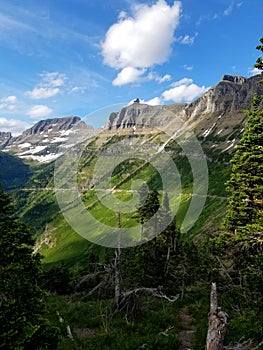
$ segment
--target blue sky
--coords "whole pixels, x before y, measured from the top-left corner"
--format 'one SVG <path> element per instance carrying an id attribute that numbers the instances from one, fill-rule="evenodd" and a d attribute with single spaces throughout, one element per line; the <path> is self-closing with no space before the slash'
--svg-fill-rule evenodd
<path id="1" fill-rule="evenodd" d="M 180 1 L 160 0 L 149 1 L 119 0 L 104 1 L 100 0 L 23 0 L 0 0 L 0 131 L 10 131 L 17 134 L 41 119 L 74 115 L 80 116 L 96 127 L 101 126 L 111 108 L 95 113 L 106 106 L 126 103 L 138 97 L 149 104 L 168 104 L 178 102 L 191 101 L 219 82 L 223 74 L 250 76 L 255 73 L 253 66 L 259 53 L 255 48 L 259 43 L 259 39 L 263 34 L 263 0 L 184 0 Z M 119 109 L 114 105 L 113 110 Z"/>

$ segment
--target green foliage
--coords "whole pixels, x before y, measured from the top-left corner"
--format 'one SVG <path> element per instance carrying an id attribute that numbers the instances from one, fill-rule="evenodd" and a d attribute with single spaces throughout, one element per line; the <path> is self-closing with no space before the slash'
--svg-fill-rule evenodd
<path id="1" fill-rule="evenodd" d="M 68 267 L 62 262 L 61 262 L 44 271 L 41 279 L 42 281 L 42 287 L 50 292 L 55 292 L 61 295 L 68 294 L 73 291 L 73 287 L 71 283 L 73 279 L 72 274 Z"/>
<path id="2" fill-rule="evenodd" d="M 263 129 L 263 113 L 258 111 L 259 98 L 254 97 L 251 111 L 248 112 L 249 117 L 246 128 L 238 145 L 234 156 L 231 162 L 232 164 L 232 173 L 230 179 L 227 183 L 227 190 L 230 194 L 227 215 L 226 214 L 225 225 L 226 229 L 232 232 L 238 231 L 239 228 L 247 225 L 245 224 L 263 224 L 262 218 L 263 188 L 263 155 L 262 151 Z"/>
<path id="3" fill-rule="evenodd" d="M 12 191 L 23 186 L 29 179 L 32 174 L 32 169 L 20 159 L 18 157 L 12 156 L 4 152 L 0 152 L 0 166 L 1 170 L 0 175 L 0 182 L 2 186 L 5 191 Z"/>
<path id="4" fill-rule="evenodd" d="M 58 347 L 58 350 L 86 349 L 117 350 L 137 350 L 141 348 L 152 350 L 160 349 L 161 350 L 179 349 L 180 344 L 179 337 L 179 333 L 182 328 L 179 317 L 179 306 L 151 298 L 143 298 L 142 303 L 142 314 L 132 323 L 127 322 L 121 315 L 113 315 L 113 300 L 94 300 L 86 302 L 81 300 L 82 294 L 78 294 L 71 297 L 53 295 L 49 295 L 49 305 L 48 314 L 52 319 L 53 325 L 61 328 L 64 336 Z M 67 337 L 66 330 L 66 325 L 70 325 L 74 339 L 74 343 Z M 56 311 L 63 317 L 64 322 L 59 324 Z"/>
<path id="5" fill-rule="evenodd" d="M 262 71 L 261 74 L 262 76 L 263 72 L 263 61 L 262 57 L 259 57 L 257 60 L 255 66 L 254 64 L 255 68 L 257 68 Z M 261 44 L 256 47 L 256 49 L 261 51 L 262 53 L 263 51 L 263 36 L 260 40 Z"/>
<path id="6" fill-rule="evenodd" d="M 232 171 L 230 179 L 227 183 L 227 191 L 230 193 L 225 221 L 225 231 L 211 241 L 210 248 L 214 259 L 220 262 L 218 266 L 210 263 L 210 268 L 214 265 L 214 275 L 221 286 L 221 305 L 229 315 L 230 321 L 226 339 L 231 339 L 237 342 L 240 338 L 240 334 L 246 338 L 260 339 L 260 335 L 263 331 L 262 295 L 263 275 L 263 246 L 262 242 L 263 224 L 262 206 L 263 202 L 262 192 L 263 188 L 263 155 L 262 151 L 263 129 L 263 113 L 258 110 L 259 100 L 255 95 L 251 109 L 247 113 L 249 117 L 246 128 L 238 145 L 232 160 Z"/>
<path id="7" fill-rule="evenodd" d="M 26 226 L 13 216 L 13 210 L 9 197 L 0 189 L 0 322 L 1 326 L 0 343 L 0 349 L 42 349 L 49 348 L 50 345 L 55 346 L 58 339 L 58 334 L 57 329 L 51 329 L 48 325 L 47 321 L 43 318 L 43 302 L 42 304 L 43 293 L 38 285 L 40 274 L 40 259 L 39 255 L 33 255 L 32 248 L 33 242 L 31 234 Z"/>

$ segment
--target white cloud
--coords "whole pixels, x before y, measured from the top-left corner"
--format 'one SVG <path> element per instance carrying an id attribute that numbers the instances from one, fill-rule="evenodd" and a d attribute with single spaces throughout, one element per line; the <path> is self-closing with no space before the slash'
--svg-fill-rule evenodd
<path id="1" fill-rule="evenodd" d="M 131 67 L 125 67 L 118 73 L 117 77 L 113 80 L 112 84 L 115 86 L 119 86 L 131 83 L 140 82 L 145 71 L 143 68 L 142 70 Z"/>
<path id="2" fill-rule="evenodd" d="M 38 87 L 37 87 L 36 87 L 31 91 L 27 91 L 26 94 L 28 96 L 32 99 L 45 99 L 49 98 L 58 94 L 60 90 L 59 89 L 59 88 Z"/>
<path id="3" fill-rule="evenodd" d="M 183 67 L 185 70 L 190 71 L 193 69 L 193 66 L 188 66 L 186 63 Z"/>
<path id="4" fill-rule="evenodd" d="M 199 25 L 200 25 L 204 22 L 218 20 L 220 20 L 226 16 L 228 16 L 232 14 L 235 10 L 240 8 L 243 4 L 243 2 L 234 3 L 234 1 L 232 1 L 232 3 L 226 8 L 222 12 L 218 12 L 213 14 L 205 15 L 201 15 L 198 20 L 196 24 Z"/>
<path id="5" fill-rule="evenodd" d="M 147 101 L 141 103 L 145 103 L 152 106 L 161 105 L 162 103 L 162 99 L 159 97 L 155 97 Z"/>
<path id="6" fill-rule="evenodd" d="M 194 84 L 192 79 L 188 78 L 184 78 L 180 80 L 172 83 L 170 89 L 163 92 L 160 97 L 155 97 L 149 100 L 140 99 L 140 103 L 144 104 L 143 103 L 154 106 L 159 105 L 163 105 L 167 101 L 172 101 L 176 103 L 186 102 L 190 102 L 201 95 L 205 93 L 210 87 L 200 86 Z M 131 100 L 128 105 L 133 104 L 134 100 Z"/>
<path id="7" fill-rule="evenodd" d="M 230 15 L 234 8 L 234 3 L 233 2 L 224 10 L 223 15 L 226 16 Z"/>
<path id="8" fill-rule="evenodd" d="M 167 74 L 163 76 L 160 76 L 154 72 L 151 72 L 145 76 L 143 76 L 146 71 L 146 69 L 139 69 L 132 67 L 125 67 L 118 73 L 117 77 L 113 80 L 112 84 L 115 86 L 119 86 L 124 85 L 131 83 L 139 83 L 147 81 L 151 81 L 154 80 L 158 82 L 159 84 L 171 80 L 171 75 Z"/>
<path id="9" fill-rule="evenodd" d="M 32 124 L 30 124 L 24 121 L 12 119 L 8 119 L 3 117 L 0 117 L 0 131 L 5 132 L 11 132 L 12 134 L 12 135 L 16 136 L 20 134 L 26 129 L 32 126 Z"/>
<path id="10" fill-rule="evenodd" d="M 5 97 L 1 99 L 0 100 L 0 109 L 11 110 L 15 109 L 16 104 L 17 100 L 16 96 L 9 96 Z"/>
<path id="11" fill-rule="evenodd" d="M 32 118 L 39 118 L 48 116 L 53 113 L 53 110 L 47 106 L 45 105 L 34 105 L 27 113 L 27 115 Z"/>
<path id="12" fill-rule="evenodd" d="M 133 82 L 132 77 L 136 76 L 137 80 L 141 75 L 141 69 L 149 68 L 156 64 L 161 64 L 167 61 L 171 50 L 171 46 L 174 40 L 174 32 L 179 23 L 181 5 L 181 1 L 175 1 L 173 5 L 169 6 L 164 0 L 159 0 L 151 6 L 144 4 L 138 4 L 133 7 L 132 16 L 129 17 L 126 13 L 121 12 L 117 23 L 113 24 L 107 31 L 104 42 L 102 44 L 102 53 L 105 64 L 117 70 L 122 69 L 114 81 L 114 85 L 122 85 L 127 80 L 126 84 Z M 126 78 L 131 75 L 131 78 Z"/>
<path id="13" fill-rule="evenodd" d="M 75 86 L 73 87 L 72 87 L 69 93 L 70 94 L 83 93 L 87 90 L 85 89 L 87 88 L 79 86 Z"/>
<path id="14" fill-rule="evenodd" d="M 255 66 L 254 68 L 250 68 L 248 69 L 248 73 L 253 76 L 256 75 L 260 74 L 261 72 L 262 71 L 257 68 Z"/>
<path id="15" fill-rule="evenodd" d="M 56 95 L 60 92 L 60 88 L 64 85 L 67 78 L 65 74 L 63 74 L 56 72 L 46 72 L 39 75 L 42 77 L 42 81 L 32 90 L 25 93 L 28 96 L 32 99 L 46 99 L 52 97 Z"/>
<path id="16" fill-rule="evenodd" d="M 147 100 L 141 99 L 139 100 L 140 104 L 147 104 L 152 106 L 161 105 L 162 103 L 162 99 L 159 97 L 155 97 L 149 100 Z M 127 105 L 128 106 L 132 105 L 134 103 L 134 99 L 130 101 Z"/>
<path id="17" fill-rule="evenodd" d="M 195 39 L 198 35 L 198 33 L 194 33 L 196 34 L 193 36 L 188 35 L 177 37 L 175 40 L 180 43 L 184 45 L 189 45 L 191 46 L 194 42 Z"/>
<path id="18" fill-rule="evenodd" d="M 171 89 L 167 90 L 162 93 L 162 98 L 164 101 L 183 102 L 189 102 L 193 100 L 195 98 L 206 92 L 209 89 L 204 86 L 199 86 L 193 83 L 193 80 L 188 78 L 185 78 L 173 83 Z"/>
<path id="19" fill-rule="evenodd" d="M 171 75 L 167 74 L 161 77 L 162 76 L 156 76 L 155 79 L 158 83 L 162 83 L 168 81 L 172 80 L 171 79 Z"/>
<path id="20" fill-rule="evenodd" d="M 63 86 L 66 80 L 67 80 L 67 76 L 65 74 L 57 72 L 46 72 L 41 74 L 44 85 L 45 83 L 47 86 L 58 87 Z"/>

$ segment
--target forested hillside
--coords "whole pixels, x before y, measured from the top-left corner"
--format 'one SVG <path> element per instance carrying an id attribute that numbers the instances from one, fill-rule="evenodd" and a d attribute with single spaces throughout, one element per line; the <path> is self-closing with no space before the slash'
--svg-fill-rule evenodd
<path id="1" fill-rule="evenodd" d="M 137 102 L 110 116 L 104 130 L 85 139 L 73 133 L 79 142 L 66 150 L 55 162 L 30 167 L 5 153 L 1 160 L 11 159 L 9 164 L 21 172 L 18 181 L 15 174 L 9 185 L 7 175 L 2 173 L 3 187 L 11 192 L 16 208 L 15 213 L 8 196 L 1 189 L 0 198 L 0 319 L 2 327 L 0 338 L 0 349 L 151 349 L 206 350 L 257 350 L 263 347 L 262 287 L 263 283 L 263 217 L 262 213 L 263 165 L 262 153 L 263 125 L 262 96 L 253 93 L 262 90 L 260 77 L 245 80 L 228 77 L 190 105 L 170 106 L 151 108 Z M 246 111 L 241 112 L 237 104 L 246 90 L 246 97 L 242 102 L 251 104 Z M 133 198 L 138 200 L 131 211 L 122 209 L 131 205 Z M 263 71 L 262 57 L 257 60 L 256 67 Z M 157 127 L 155 123 L 161 117 L 166 118 L 161 127 Z M 149 126 L 145 121 L 145 114 L 153 119 Z M 182 120 L 193 128 L 183 129 Z M 263 44 L 256 48 L 263 52 Z M 111 205 L 113 197 L 117 204 Z M 201 111 L 198 120 L 197 111 Z M 137 125 L 136 118 L 141 118 Z"/>

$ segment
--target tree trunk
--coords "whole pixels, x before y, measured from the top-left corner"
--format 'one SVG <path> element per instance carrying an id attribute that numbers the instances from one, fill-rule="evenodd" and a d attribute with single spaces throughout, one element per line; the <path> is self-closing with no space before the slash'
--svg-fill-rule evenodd
<path id="1" fill-rule="evenodd" d="M 208 329 L 206 343 L 206 350 L 224 350 L 223 342 L 226 330 L 227 322 L 227 314 L 219 309 L 217 302 L 217 298 L 216 283 L 212 283 L 211 289 L 210 300 L 210 311 L 208 317 Z"/>
<path id="2" fill-rule="evenodd" d="M 114 274 L 115 294 L 115 299 L 116 307 L 118 310 L 119 306 L 121 293 L 120 282 L 120 269 L 121 249 L 121 233 L 120 231 L 118 243 L 118 247 L 116 251 L 115 251 L 114 270 Z M 118 216 L 118 226 L 121 231 L 121 220 L 120 211 L 119 209 Z"/>
<path id="3" fill-rule="evenodd" d="M 120 296 L 121 293 L 120 288 L 120 249 L 119 247 L 117 251 L 115 251 L 114 271 L 114 275 L 115 293 L 115 300 L 117 310 L 119 308 Z"/>

